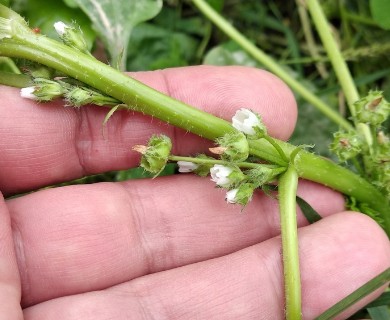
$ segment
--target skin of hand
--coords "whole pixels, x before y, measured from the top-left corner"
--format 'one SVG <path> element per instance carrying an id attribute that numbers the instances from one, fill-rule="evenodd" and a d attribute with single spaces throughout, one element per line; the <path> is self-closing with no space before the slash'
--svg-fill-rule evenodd
<path id="1" fill-rule="evenodd" d="M 284 296 L 280 233 L 277 200 L 258 192 L 242 213 L 240 207 L 224 202 L 224 193 L 208 179 L 189 174 L 182 174 L 150 180 L 135 180 L 119 183 L 103 183 L 50 188 L 0 202 L 0 320 L 153 319 L 284 319 Z M 205 151 L 212 143 L 144 115 L 130 112 L 116 112 L 103 130 L 102 122 L 107 112 L 104 108 L 90 106 L 79 109 L 62 107 L 63 101 L 41 104 L 20 98 L 17 88 L 1 87 L 0 148 L 0 190 L 7 196 L 87 175 L 136 166 L 140 156 L 130 150 L 133 145 L 144 144 L 153 133 L 162 133 L 172 137 L 175 155 L 187 155 Z M 363 214 L 344 211 L 344 201 L 341 195 L 327 188 L 308 181 L 301 181 L 298 193 L 323 216 L 322 220 L 310 226 L 298 211 L 303 319 L 312 319 L 385 269 L 390 265 L 389 240 L 379 226 Z M 205 66 L 172 69 L 131 74 L 137 79 L 171 96 L 228 120 L 241 106 L 260 113 L 272 136 L 287 140 L 294 128 L 297 114 L 296 103 L 290 90 L 276 77 L 264 71 L 240 67 L 210 67 Z M 379 295 L 384 290 L 377 290 L 338 318 L 342 320 Z"/>

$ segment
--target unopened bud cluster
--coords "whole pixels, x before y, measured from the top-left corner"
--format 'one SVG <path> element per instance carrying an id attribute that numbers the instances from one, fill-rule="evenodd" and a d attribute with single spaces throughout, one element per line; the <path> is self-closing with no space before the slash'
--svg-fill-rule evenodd
<path id="1" fill-rule="evenodd" d="M 20 90 L 21 97 L 42 102 L 50 101 L 63 96 L 67 100 L 67 105 L 77 107 L 88 104 L 92 104 L 101 106 L 106 105 L 119 105 L 121 102 L 94 89 L 85 86 L 85 85 L 72 80 L 68 82 L 64 79 L 48 79 L 51 75 L 50 70 L 43 68 L 30 73 L 33 78 L 33 85 Z M 66 24 L 60 21 L 54 24 L 55 29 L 61 39 L 66 45 L 88 54 L 90 55 L 87 45 L 80 28 L 78 27 L 66 25 Z"/>
<path id="2" fill-rule="evenodd" d="M 390 201 L 390 140 L 388 136 L 384 131 L 385 127 L 383 125 L 390 115 L 390 104 L 384 97 L 382 91 L 370 91 L 367 96 L 357 101 L 354 105 L 356 112 L 354 119 L 358 123 L 366 125 L 372 134 L 373 141 L 367 141 L 359 131 L 339 131 L 334 134 L 334 140 L 330 148 L 342 162 L 352 159 L 356 162 L 365 164 L 364 173 L 365 177 L 369 178 L 387 197 Z"/>

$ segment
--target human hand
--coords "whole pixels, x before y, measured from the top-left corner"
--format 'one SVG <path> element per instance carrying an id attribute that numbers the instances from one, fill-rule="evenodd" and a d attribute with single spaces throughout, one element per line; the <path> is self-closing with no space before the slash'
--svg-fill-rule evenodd
<path id="1" fill-rule="evenodd" d="M 207 179 L 185 174 L 147 180 L 70 186 L 39 191 L 0 203 L 0 319 L 57 320 L 87 319 L 282 319 L 284 310 L 282 262 L 277 201 L 259 192 L 241 214 L 241 207 L 225 204 L 223 192 Z M 17 89 L 1 87 L 0 148 L 0 190 L 7 195 L 91 174 L 130 167 L 138 164 L 139 156 L 130 150 L 133 145 L 142 144 L 154 133 L 164 133 L 172 138 L 175 154 L 193 154 L 206 150 L 211 143 L 140 114 L 117 112 L 110 118 L 104 136 L 102 132 L 102 122 L 107 110 L 99 107 L 63 108 L 61 102 L 40 105 L 20 98 Z M 345 212 L 342 196 L 322 186 L 306 181 L 301 181 L 298 194 L 310 203 L 325 218 L 309 227 L 302 214 L 298 214 L 304 320 L 312 319 L 390 265 L 390 253 L 388 238 L 372 220 L 361 214 Z M 174 97 L 228 120 L 242 106 L 261 113 L 272 137 L 287 139 L 294 128 L 296 117 L 296 105 L 291 93 L 280 80 L 263 71 L 238 67 L 194 67 L 133 74 L 138 79 Z M 348 316 L 380 293 L 378 291 L 348 311 Z"/>

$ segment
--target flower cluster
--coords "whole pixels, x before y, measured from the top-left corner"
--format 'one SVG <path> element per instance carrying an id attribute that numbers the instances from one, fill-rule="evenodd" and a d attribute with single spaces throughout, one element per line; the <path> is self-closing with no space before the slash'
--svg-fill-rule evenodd
<path id="1" fill-rule="evenodd" d="M 383 123 L 390 117 L 390 104 L 383 96 L 382 92 L 378 91 L 370 91 L 366 97 L 360 99 L 354 104 L 356 112 L 355 119 L 356 123 L 363 125 L 370 131 L 369 139 L 360 132 L 356 131 L 339 131 L 334 134 L 334 141 L 329 147 L 338 157 L 342 161 L 353 160 L 355 165 L 362 175 L 367 177 L 390 199 L 390 141 L 389 136 L 385 133 Z M 360 163 L 364 164 L 364 170 L 359 168 Z"/>
<path id="2" fill-rule="evenodd" d="M 212 153 L 221 156 L 217 159 L 201 154 L 194 158 L 174 156 L 170 155 L 170 151 L 172 146 L 170 139 L 164 135 L 152 136 L 147 145 L 136 145 L 132 149 L 142 154 L 141 161 L 141 167 L 157 176 L 164 168 L 168 160 L 177 161 L 179 173 L 188 173 L 193 172 L 201 176 L 211 175 L 211 180 L 215 183 L 217 187 L 227 189 L 225 198 L 228 203 L 237 204 L 244 206 L 250 201 L 256 188 L 260 188 L 272 181 L 280 174 L 285 171 L 284 167 L 271 166 L 263 164 L 258 164 L 247 162 L 249 154 L 249 146 L 247 138 L 251 138 L 263 136 L 267 133 L 264 126 L 260 121 L 260 117 L 248 109 L 240 109 L 235 115 L 232 120 L 234 126 L 240 130 L 229 133 L 215 140 L 218 146 L 210 149 Z M 246 168 L 243 172 L 241 168 Z"/>
<path id="3" fill-rule="evenodd" d="M 240 165 L 248 164 L 247 162 L 241 163 L 247 160 L 249 153 L 249 147 L 247 139 L 258 139 L 266 136 L 266 127 L 262 124 L 260 116 L 248 109 L 240 108 L 232 118 L 232 124 L 238 131 L 226 135 L 217 139 L 216 142 L 218 146 L 214 148 L 209 148 L 211 152 L 220 156 L 221 160 L 213 165 L 209 167 L 211 179 L 219 188 L 223 188 L 227 190 L 225 198 L 228 203 L 239 204 L 245 206 L 251 199 L 255 189 L 262 187 L 274 179 L 278 175 L 284 172 L 285 168 L 272 168 L 266 165 L 260 164 L 253 164 L 252 169 L 248 169 L 244 171 L 240 170 Z M 178 161 L 179 172 L 196 172 L 201 164 L 187 161 Z M 199 163 L 198 158 L 195 160 Z"/>

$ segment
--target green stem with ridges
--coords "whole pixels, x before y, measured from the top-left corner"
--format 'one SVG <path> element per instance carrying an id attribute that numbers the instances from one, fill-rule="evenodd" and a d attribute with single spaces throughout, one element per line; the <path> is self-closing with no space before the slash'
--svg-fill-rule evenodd
<path id="1" fill-rule="evenodd" d="M 130 109 L 156 117 L 171 124 L 208 139 L 213 140 L 235 130 L 228 122 L 169 97 L 82 53 L 41 35 L 35 34 L 26 27 L 14 34 L 12 38 L 4 38 L 0 40 L 0 55 L 21 58 L 37 62 L 62 72 L 95 88 L 127 104 Z M 385 230 L 390 236 L 390 215 L 387 214 L 390 210 L 388 201 L 378 190 L 364 179 L 326 159 L 302 150 L 298 155 L 295 164 L 296 170 L 301 177 L 321 183 L 355 198 L 359 202 L 365 203 L 382 214 L 385 224 Z M 250 153 L 255 156 L 281 166 L 285 166 L 285 162 L 271 144 L 263 139 L 249 141 Z M 288 158 L 296 147 L 287 143 L 274 139 Z M 0 15 L 9 9 L 0 5 Z"/>
<path id="2" fill-rule="evenodd" d="M 258 48 L 245 37 L 217 12 L 204 0 L 193 0 L 193 2 L 203 14 L 232 39 L 236 42 L 245 50 L 268 69 L 279 77 L 296 92 L 340 126 L 347 130 L 353 129 L 350 123 L 343 118 L 342 116 L 307 89 L 298 81 L 291 76 L 277 63 L 273 59 L 260 49 Z"/>
<path id="3" fill-rule="evenodd" d="M 347 101 L 350 112 L 354 118 L 356 114 L 354 103 L 359 99 L 359 94 L 348 67 L 343 57 L 340 49 L 335 39 L 332 35 L 332 31 L 327 20 L 320 4 L 317 0 L 307 0 L 306 2 L 307 6 L 322 42 L 329 58 Z M 362 123 L 358 123 L 354 119 L 356 127 L 365 138 L 369 146 L 371 147 L 373 139 L 368 126 Z"/>
<path id="4" fill-rule="evenodd" d="M 168 160 L 177 162 L 178 161 L 185 161 L 194 163 L 205 164 L 217 164 L 226 165 L 230 165 L 233 163 L 222 160 L 216 159 L 199 158 L 195 157 L 186 157 L 182 156 L 170 155 L 168 159 Z M 281 167 L 273 165 L 266 164 L 262 164 L 246 162 L 234 162 L 233 164 L 237 166 L 238 167 L 243 168 L 254 169 L 260 166 L 264 166 L 273 169 L 277 169 Z M 285 171 L 285 168 L 282 169 L 281 172 Z"/>
<path id="5" fill-rule="evenodd" d="M 297 229 L 296 206 L 296 195 L 298 183 L 298 175 L 295 169 L 292 161 L 287 170 L 279 179 L 278 196 L 280 211 L 280 218 L 282 245 L 283 266 L 284 274 L 286 320 L 297 320 L 301 319 L 301 291 L 300 278 Z"/>

